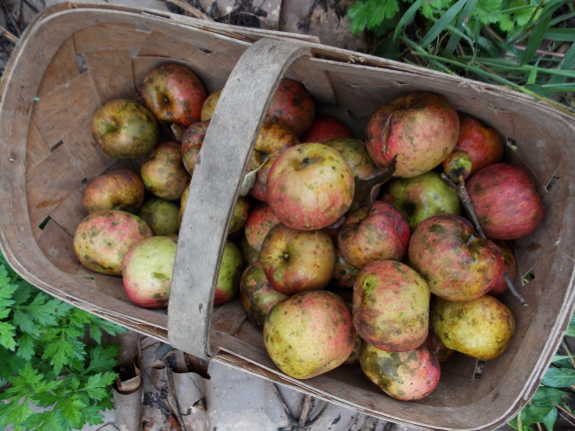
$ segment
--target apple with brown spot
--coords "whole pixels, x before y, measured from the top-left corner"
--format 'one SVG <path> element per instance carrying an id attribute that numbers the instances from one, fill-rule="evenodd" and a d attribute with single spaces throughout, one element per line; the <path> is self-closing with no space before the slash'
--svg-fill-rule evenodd
<path id="1" fill-rule="evenodd" d="M 144 159 L 140 171 L 141 177 L 147 189 L 156 196 L 163 199 L 173 201 L 180 200 L 185 189 L 189 185 L 191 178 L 182 161 L 181 150 L 181 144 L 174 142 L 166 142 L 161 144 Z"/>
<path id="2" fill-rule="evenodd" d="M 280 223 L 279 219 L 275 215 L 267 203 L 262 203 L 252 210 L 249 214 L 244 227 L 245 235 L 250 246 L 254 248 L 258 252 L 260 252 L 263 241 L 271 229 Z"/>
<path id="3" fill-rule="evenodd" d="M 84 206 L 89 213 L 108 210 L 120 210 L 132 213 L 137 213 L 144 201 L 145 193 L 145 187 L 140 177 L 135 173 L 126 169 L 119 169 L 99 176 L 94 178 L 87 183 L 82 193 L 82 202 Z"/>
<path id="4" fill-rule="evenodd" d="M 282 125 L 294 133 L 298 138 L 309 129 L 313 122 L 315 117 L 315 102 L 310 94 L 301 83 L 285 78 L 280 81 L 280 82 L 273 96 L 267 111 L 266 117 L 266 121 L 275 121 Z"/>
<path id="5" fill-rule="evenodd" d="M 199 152 L 201 148 L 209 125 L 209 121 L 195 122 L 187 128 L 183 135 L 181 145 L 182 158 L 184 166 L 189 174 L 192 175 L 196 164 Z"/>

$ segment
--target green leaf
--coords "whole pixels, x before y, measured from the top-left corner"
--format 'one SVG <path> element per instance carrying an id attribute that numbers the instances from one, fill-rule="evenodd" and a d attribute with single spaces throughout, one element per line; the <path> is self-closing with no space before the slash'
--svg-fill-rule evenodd
<path id="1" fill-rule="evenodd" d="M 555 423 L 557 420 L 558 416 L 558 412 L 556 407 L 553 407 L 545 417 L 540 421 L 544 423 L 544 424 L 548 431 L 553 431 Z"/>
<path id="2" fill-rule="evenodd" d="M 528 63 L 532 60 L 540 46 L 545 36 L 551 17 L 551 14 L 538 22 L 530 33 L 529 40 L 521 60 L 520 64 L 524 65 Z"/>
<path id="3" fill-rule="evenodd" d="M 4 346 L 7 349 L 13 351 L 15 350 L 16 345 L 15 334 L 16 336 L 15 330 L 16 328 L 11 324 L 7 322 L 0 322 L 0 345 Z"/>
<path id="4" fill-rule="evenodd" d="M 431 28 L 420 43 L 421 48 L 426 48 L 431 42 L 439 36 L 439 35 L 456 16 L 467 2 L 469 0 L 459 0 L 443 14 Z"/>
<path id="5" fill-rule="evenodd" d="M 17 356 L 27 361 L 31 360 L 35 353 L 35 340 L 31 335 L 27 333 L 23 333 L 19 338 L 18 345 Z"/>
<path id="6" fill-rule="evenodd" d="M 61 408 L 60 413 L 63 419 L 71 428 L 78 429 L 82 428 L 82 427 L 85 422 L 85 418 L 82 410 L 88 406 L 80 400 L 76 398 L 77 399 L 73 399 Z"/>
<path id="7" fill-rule="evenodd" d="M 546 372 L 543 378 L 541 383 L 545 386 L 555 388 L 567 387 L 572 386 L 575 382 L 575 370 L 571 369 L 561 368 L 549 368 Z"/>
<path id="8" fill-rule="evenodd" d="M 532 424 L 537 423 L 543 422 L 544 418 L 546 418 L 551 410 L 556 408 L 552 405 L 541 405 L 527 404 L 520 413 L 522 426 L 526 427 Z"/>
<path id="9" fill-rule="evenodd" d="M 566 360 L 566 359 L 575 358 L 575 356 L 573 355 L 559 355 L 555 354 L 551 362 L 553 363 L 562 362 Z"/>
<path id="10" fill-rule="evenodd" d="M 397 41 L 397 37 L 400 32 L 405 26 L 410 24 L 413 20 L 416 13 L 423 4 L 423 0 L 416 0 L 407 10 L 403 15 L 396 26 L 392 39 Z"/>
<path id="11" fill-rule="evenodd" d="M 534 395 L 531 401 L 532 404 L 541 405 L 549 404 L 550 405 L 562 404 L 564 398 L 569 396 L 569 393 L 559 389 L 550 387 L 540 386 Z"/>
<path id="12" fill-rule="evenodd" d="M 359 1 L 352 5 L 348 11 L 348 15 L 351 22 L 350 28 L 353 33 L 356 34 L 364 30 L 371 30 L 377 27 L 386 19 L 393 18 L 399 10 L 399 5 L 397 0 L 388 0 L 384 1 L 374 0 L 368 0 L 364 1 Z"/>

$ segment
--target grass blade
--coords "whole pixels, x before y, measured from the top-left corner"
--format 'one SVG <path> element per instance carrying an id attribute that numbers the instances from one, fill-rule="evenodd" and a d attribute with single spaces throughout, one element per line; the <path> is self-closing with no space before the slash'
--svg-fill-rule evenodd
<path id="1" fill-rule="evenodd" d="M 563 28 L 550 28 L 546 31 L 544 39 L 547 39 L 564 42 L 575 42 L 575 32 L 573 29 Z"/>
<path id="2" fill-rule="evenodd" d="M 461 31 L 463 24 L 467 22 L 470 18 L 472 13 L 476 6 L 479 0 L 468 0 L 458 17 L 455 27 L 456 28 Z M 445 54 L 452 54 L 460 40 L 460 36 L 456 34 L 452 34 L 445 49 Z"/>
<path id="3" fill-rule="evenodd" d="M 431 28 L 425 36 L 419 45 L 423 48 L 426 48 L 447 26 L 457 15 L 468 1 L 469 0 L 459 0 L 444 13 L 436 22 Z"/>
<path id="4" fill-rule="evenodd" d="M 401 18 L 398 23 L 394 31 L 393 36 L 393 41 L 397 40 L 397 37 L 400 31 L 407 25 L 411 23 L 416 13 L 419 9 L 423 3 L 423 0 L 416 0 L 407 10 Z"/>
<path id="5" fill-rule="evenodd" d="M 520 63 L 522 65 L 528 64 L 534 57 L 546 34 L 551 17 L 550 14 L 539 21 L 538 22 L 530 33 L 528 42 Z"/>

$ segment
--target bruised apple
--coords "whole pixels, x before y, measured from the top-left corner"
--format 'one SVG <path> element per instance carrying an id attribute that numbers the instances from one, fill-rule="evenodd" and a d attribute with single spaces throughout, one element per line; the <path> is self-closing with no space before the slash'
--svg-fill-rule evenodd
<path id="1" fill-rule="evenodd" d="M 409 401 L 423 399 L 435 389 L 440 379 L 440 366 L 436 358 L 425 345 L 406 352 L 387 352 L 376 348 L 364 342 L 360 351 L 359 363 L 366 376 L 390 397 L 400 400 Z"/>
<path id="2" fill-rule="evenodd" d="M 245 235 L 249 245 L 259 252 L 261 249 L 262 244 L 265 238 L 271 229 L 280 223 L 279 219 L 275 215 L 267 203 L 262 203 L 252 210 L 249 214 L 244 227 Z"/>
<path id="3" fill-rule="evenodd" d="M 144 240 L 131 247 L 122 260 L 122 279 L 128 297 L 132 303 L 145 308 L 164 308 L 168 306 L 172 280 L 172 276 L 176 254 L 177 242 L 166 236 L 154 236 Z"/>
<path id="4" fill-rule="evenodd" d="M 182 126 L 187 127 L 200 120 L 202 107 L 207 96 L 206 91 L 201 81 L 190 69 L 176 64 L 164 64 L 150 72 L 145 78 L 140 91 L 147 107 L 159 120 L 171 123 L 176 123 Z"/>
<path id="5" fill-rule="evenodd" d="M 260 259 L 267 278 L 274 288 L 285 295 L 291 295 L 305 290 L 322 289 L 327 285 L 333 276 L 335 265 L 335 247 L 329 235 L 323 231 L 301 231 L 290 228 L 282 224 L 277 224 L 268 234 L 263 242 L 260 253 Z"/>
<path id="6" fill-rule="evenodd" d="M 303 133 L 307 131 L 312 124 L 315 117 L 315 103 L 312 97 L 302 84 L 292 80 L 284 78 L 279 84 L 270 103 L 266 116 L 267 121 L 275 121 L 282 125 L 294 133 L 299 138 Z"/>
<path id="7" fill-rule="evenodd" d="M 191 177 L 183 165 L 181 153 L 181 144 L 174 142 L 166 142 L 161 144 L 144 159 L 140 171 L 143 182 L 147 189 L 156 196 L 163 199 L 172 201 L 180 199 L 185 189 L 190 183 Z"/>
<path id="8" fill-rule="evenodd" d="M 371 116 L 366 129 L 366 143 L 367 149 L 373 161 L 381 167 L 387 167 L 391 162 L 396 155 L 396 168 L 394 176 L 401 177 L 413 177 L 429 171 L 443 162 L 454 149 L 459 135 L 459 122 L 458 113 L 448 100 L 436 93 L 412 93 L 404 97 L 401 97 L 379 107 Z"/>
<path id="9" fill-rule="evenodd" d="M 157 143 L 159 135 L 158 125 L 155 117 L 148 109 L 134 101 L 125 99 L 115 99 L 104 104 L 97 110 L 92 119 L 91 127 L 93 136 L 100 149 L 109 156 L 119 159 L 130 159 L 143 156 L 153 150 Z"/>
<path id="10" fill-rule="evenodd" d="M 477 237 L 470 222 L 462 217 L 450 214 L 438 214 L 421 222 L 411 236 L 408 251 L 410 266 L 422 275 L 427 282 L 432 293 L 442 298 L 454 301 L 467 301 L 480 297 L 491 289 L 503 272 L 504 268 L 504 262 L 502 254 L 496 245 L 491 241 Z"/>
<path id="11" fill-rule="evenodd" d="M 202 145 L 209 125 L 208 121 L 195 122 L 187 128 L 183 135 L 181 143 L 182 160 L 187 172 L 192 175 L 197 161 L 198 155 Z"/>
<path id="12" fill-rule="evenodd" d="M 503 255 L 504 261 L 504 268 L 505 272 L 509 275 L 510 280 L 514 280 L 516 276 L 517 272 L 517 262 L 514 253 L 506 242 L 502 240 L 493 240 L 493 241 L 501 251 Z M 493 296 L 497 296 L 501 294 L 509 288 L 505 281 L 503 275 L 501 275 L 493 286 L 488 293 Z"/>
<path id="13" fill-rule="evenodd" d="M 112 275 L 122 275 L 122 259 L 131 247 L 141 241 L 154 235 L 149 225 L 138 216 L 124 211 L 111 210 L 109 211 L 102 211 L 90 214 L 81 221 L 76 230 L 73 242 L 73 247 L 76 254 L 81 263 L 90 269 L 100 273 Z"/>
<path id="14" fill-rule="evenodd" d="M 147 222 L 151 227 L 156 235 L 164 235 L 177 234 L 179 227 L 178 215 L 179 213 L 179 207 L 175 202 L 157 198 L 153 198 L 145 201 L 137 215 Z"/>
<path id="15" fill-rule="evenodd" d="M 145 193 L 145 187 L 140 177 L 135 173 L 126 169 L 119 169 L 96 177 L 89 181 L 83 191 L 82 196 L 82 202 L 87 211 L 90 213 L 107 210 L 120 210 L 132 213 L 137 213 L 144 201 Z"/>
<path id="16" fill-rule="evenodd" d="M 288 149 L 277 158 L 269 172 L 267 183 L 267 201 L 274 213 L 282 223 L 294 229 L 303 230 L 317 230 L 331 225 L 340 219 L 349 209 L 353 200 L 355 188 L 354 174 L 349 165 L 338 151 L 323 144 L 310 143 L 297 145 Z"/>
<path id="17" fill-rule="evenodd" d="M 272 308 L 265 319 L 263 335 L 266 349 L 271 359 L 279 369 L 289 376 L 298 379 L 306 379 L 314 377 L 336 368 L 344 362 L 352 352 L 356 337 L 349 308 L 341 297 L 331 292 L 323 290 L 312 290 L 296 294 L 279 303 Z"/>
<path id="18" fill-rule="evenodd" d="M 429 318 L 430 290 L 424 279 L 415 271 L 406 265 L 395 261 L 376 261 L 364 267 L 359 273 L 356 279 L 353 291 L 353 323 L 358 333 L 365 341 L 379 349 L 397 352 L 415 349 L 425 341 L 428 332 Z"/>

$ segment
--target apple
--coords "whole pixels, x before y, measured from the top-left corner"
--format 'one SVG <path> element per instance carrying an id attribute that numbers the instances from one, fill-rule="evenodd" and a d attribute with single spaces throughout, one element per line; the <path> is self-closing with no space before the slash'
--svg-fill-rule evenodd
<path id="1" fill-rule="evenodd" d="M 275 215 L 267 203 L 262 203 L 252 210 L 249 214 L 244 227 L 245 235 L 250 246 L 254 248 L 258 253 L 261 249 L 262 243 L 270 230 L 281 222 L 279 220 Z"/>
<path id="2" fill-rule="evenodd" d="M 480 297 L 490 290 L 504 271 L 504 262 L 502 254 L 496 245 L 492 242 L 477 236 L 470 222 L 462 217 L 450 214 L 438 214 L 421 222 L 412 234 L 409 244 L 408 253 L 410 266 L 422 275 L 427 282 L 432 293 L 442 298 L 453 301 L 467 301 Z"/>
<path id="3" fill-rule="evenodd" d="M 126 169 L 119 169 L 99 176 L 89 181 L 86 185 L 82 193 L 82 202 L 87 211 L 90 213 L 107 210 L 120 210 L 133 213 L 137 213 L 144 201 L 145 193 L 145 187 L 140 177 L 135 173 Z"/>
<path id="4" fill-rule="evenodd" d="M 187 172 L 192 175 L 197 161 L 198 155 L 202 145 L 209 125 L 208 121 L 195 122 L 187 128 L 183 135 L 181 143 L 182 160 Z"/>
<path id="5" fill-rule="evenodd" d="M 245 235 L 241 235 L 238 240 L 238 246 L 239 246 L 245 261 L 249 265 L 259 260 L 259 251 L 257 251 L 249 244 L 247 239 L 246 239 Z"/>
<path id="6" fill-rule="evenodd" d="M 361 269 L 355 266 L 354 266 L 345 259 L 342 254 L 340 249 L 336 247 L 336 260 L 333 278 L 331 283 L 335 286 L 345 288 L 353 288 L 357 275 Z"/>
<path id="7" fill-rule="evenodd" d="M 352 134 L 349 128 L 339 121 L 335 119 L 327 117 L 316 117 L 314 120 L 309 129 L 302 135 L 300 139 L 302 143 L 324 143 L 329 140 L 338 139 L 352 138 Z"/>
<path id="8" fill-rule="evenodd" d="M 441 340 L 434 331 L 431 325 L 428 329 L 428 335 L 424 343 L 435 356 L 440 363 L 446 362 L 453 354 L 453 350 L 446 347 Z"/>
<path id="9" fill-rule="evenodd" d="M 493 239 L 511 240 L 525 236 L 533 232 L 542 223 L 545 213 L 545 208 L 541 199 L 536 190 L 534 181 L 527 170 L 523 167 L 502 163 L 498 163 L 486 167 L 473 176 L 467 184 L 467 190 L 480 224 L 486 236 Z"/>
<path id="10" fill-rule="evenodd" d="M 217 90 L 209 95 L 204 102 L 201 112 L 201 121 L 208 121 L 212 118 L 215 108 L 223 90 L 223 88 Z"/>
<path id="11" fill-rule="evenodd" d="M 294 229 L 303 230 L 317 230 L 331 225 L 340 219 L 349 209 L 353 200 L 355 188 L 354 174 L 349 165 L 338 151 L 323 144 L 316 144 L 312 143 L 293 146 L 284 152 L 277 158 L 269 172 L 267 184 L 267 201 L 274 213 L 282 223 Z"/>
<path id="12" fill-rule="evenodd" d="M 279 155 L 289 148 L 299 144 L 299 140 L 292 132 L 282 125 L 269 122 L 267 122 L 262 125 L 252 153 L 249 161 L 248 172 L 258 168 L 256 175 L 255 183 L 249 193 L 260 201 L 267 201 L 266 191 L 267 180 L 271 167 Z M 264 157 L 268 157 L 264 165 L 259 167 L 264 161 Z"/>
<path id="13" fill-rule="evenodd" d="M 234 206 L 228 230 L 228 234 L 234 233 L 240 230 L 245 224 L 248 218 L 250 205 L 248 200 L 241 196 L 239 196 Z"/>
<path id="14" fill-rule="evenodd" d="M 268 234 L 263 242 L 260 253 L 260 259 L 267 278 L 274 288 L 285 295 L 291 295 L 305 290 L 322 289 L 327 286 L 333 275 L 335 267 L 335 247 L 330 237 L 323 231 L 301 231 L 290 228 L 282 224 L 277 224 Z"/>
<path id="15" fill-rule="evenodd" d="M 150 72 L 145 78 L 140 91 L 147 107 L 159 120 L 171 123 L 176 123 L 186 127 L 200 120 L 202 107 L 207 96 L 205 88 L 199 78 L 188 68 L 175 64 L 164 64 Z"/>
<path id="16" fill-rule="evenodd" d="M 441 369 L 436 357 L 424 345 L 412 350 L 404 352 L 388 352 L 375 348 L 367 343 L 363 343 L 359 359 L 361 368 L 367 377 L 389 396 L 399 400 L 410 401 L 423 399 L 435 389 L 440 379 Z"/>
<path id="17" fill-rule="evenodd" d="M 119 159 L 131 159 L 146 155 L 155 148 L 159 135 L 158 124 L 153 114 L 143 106 L 131 100 L 123 99 L 115 99 L 104 104 L 97 110 L 92 119 L 91 126 L 93 137 L 100 149 L 109 156 Z"/>
<path id="18" fill-rule="evenodd" d="M 341 365 L 350 355 L 354 346 L 356 335 L 352 322 L 351 312 L 343 299 L 334 293 L 322 290 L 311 290 L 296 294 L 275 305 L 268 314 L 264 323 L 263 337 L 266 350 L 274 363 L 279 369 L 289 376 L 298 379 L 308 379 L 327 372 Z"/>
<path id="19" fill-rule="evenodd" d="M 471 301 L 459 302 L 437 298 L 433 303 L 430 315 L 431 324 L 435 332 L 446 347 L 475 358 L 487 361 L 499 357 L 510 345 L 516 326 L 515 319 L 511 311 L 506 306 L 491 295 L 484 295 Z"/>
<path id="20" fill-rule="evenodd" d="M 141 241 L 154 235 L 149 225 L 139 217 L 127 212 L 114 210 L 96 212 L 88 215 L 80 222 L 76 230 L 73 241 L 73 249 L 80 262 L 89 269 L 101 273 L 111 275 L 121 275 L 122 271 L 121 266 L 123 258 L 131 247 Z"/>
<path id="21" fill-rule="evenodd" d="M 176 241 L 165 236 L 154 236 L 139 242 L 129 249 L 122 261 L 122 278 L 126 293 L 131 302 L 141 307 L 148 308 L 164 308 L 168 306 L 177 247 Z"/>
<path id="22" fill-rule="evenodd" d="M 309 129 L 313 122 L 315 117 L 315 103 L 312 97 L 302 84 L 292 80 L 284 78 L 280 82 L 273 96 L 266 114 L 266 121 L 275 121 L 282 125 L 294 133 L 298 138 Z"/>
<path id="23" fill-rule="evenodd" d="M 363 268 L 358 274 L 353 290 L 353 323 L 358 333 L 366 342 L 379 349 L 396 352 L 412 350 L 423 344 L 427 336 L 429 323 L 430 290 L 425 280 L 414 270 L 403 263 L 389 260 L 379 260 L 371 263 Z"/>
<path id="24" fill-rule="evenodd" d="M 274 305 L 289 297 L 275 290 L 265 275 L 262 265 L 260 261 L 256 261 L 248 266 L 243 273 L 240 282 L 240 295 L 243 308 L 247 316 L 251 322 L 259 326 L 263 326 L 266 316 Z"/>
<path id="25" fill-rule="evenodd" d="M 159 198 L 152 198 L 144 202 L 138 213 L 138 216 L 148 223 L 151 227 L 156 235 L 164 236 L 163 235 L 177 234 L 179 227 L 178 215 L 179 213 L 179 206 L 174 202 Z"/>
<path id="26" fill-rule="evenodd" d="M 180 200 L 185 188 L 189 185 L 191 178 L 183 164 L 181 153 L 181 144 L 174 142 L 166 142 L 161 144 L 144 159 L 141 167 L 140 174 L 146 188 L 157 197 L 167 200 Z"/>
<path id="27" fill-rule="evenodd" d="M 394 260 L 401 261 L 406 253 L 409 242 L 410 234 L 409 226 L 399 211 L 394 208 L 391 204 L 375 200 L 371 206 L 364 206 L 353 212 L 348 214 L 339 234 L 337 244 L 345 260 L 355 267 L 361 268 L 370 263 L 377 260 Z"/>
<path id="28" fill-rule="evenodd" d="M 419 223 L 435 214 L 446 213 L 461 215 L 462 208 L 460 199 L 457 193 L 446 181 L 441 178 L 440 174 L 434 171 L 431 171 L 415 177 L 409 178 L 394 179 L 385 186 L 385 191 L 382 200 L 388 202 L 398 209 L 405 219 L 413 232 Z"/>
<path id="29" fill-rule="evenodd" d="M 366 147 L 372 159 L 378 166 L 387 167 L 396 156 L 396 166 L 394 176 L 401 177 L 412 177 L 420 175 L 431 170 L 443 162 L 454 149 L 459 135 L 459 120 L 457 112 L 447 99 L 437 94 L 424 92 L 411 94 L 394 100 L 379 107 L 371 116 L 366 129 Z"/>
<path id="30" fill-rule="evenodd" d="M 350 166 L 356 177 L 360 179 L 364 179 L 373 175 L 377 172 L 378 168 L 371 159 L 368 153 L 364 142 L 359 140 L 348 138 L 341 138 L 327 141 L 324 144 L 339 151 Z"/>
<path id="31" fill-rule="evenodd" d="M 479 121 L 463 113 L 459 113 L 460 127 L 460 131 L 456 146 L 454 151 L 464 152 L 469 156 L 472 166 L 471 171 L 469 176 L 472 176 L 484 168 L 492 164 L 499 163 L 503 156 L 504 147 L 503 140 L 496 130 L 484 125 Z"/>
<path id="32" fill-rule="evenodd" d="M 461 182 L 461 180 L 467 180 L 471 175 L 473 166 L 470 158 L 468 154 L 458 150 L 452 152 L 442 164 L 444 174 L 453 182 L 457 184 Z"/>
<path id="33" fill-rule="evenodd" d="M 239 288 L 240 278 L 242 274 L 243 258 L 241 251 L 234 243 L 229 240 L 225 243 L 219 272 L 216 287 L 214 299 L 214 305 L 220 305 L 229 301 L 234 297 Z"/>
<path id="34" fill-rule="evenodd" d="M 503 255 L 504 261 L 504 268 L 505 272 L 509 275 L 511 282 L 515 279 L 517 272 L 517 262 L 514 253 L 506 242 L 502 240 L 492 240 L 498 247 L 501 251 Z M 493 296 L 497 296 L 501 294 L 508 289 L 508 286 L 504 279 L 503 275 L 501 275 L 488 293 Z"/>

